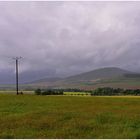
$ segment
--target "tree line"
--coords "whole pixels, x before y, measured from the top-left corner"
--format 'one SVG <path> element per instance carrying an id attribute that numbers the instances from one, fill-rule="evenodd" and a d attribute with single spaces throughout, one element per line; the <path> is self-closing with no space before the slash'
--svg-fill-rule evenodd
<path id="1" fill-rule="evenodd" d="M 36 89 L 35 92 L 36 95 L 64 95 L 64 92 L 82 92 L 86 94 L 86 93 L 90 93 L 92 97 L 93 96 L 108 96 L 119 95 L 117 96 L 122 95 L 136 95 L 134 96 L 140 95 L 140 89 L 128 89 L 116 88 L 106 87 L 102 87 L 104 88 L 99 88 L 92 90 L 76 89 L 70 89 L 72 88 L 64 89 Z"/>
<path id="2" fill-rule="evenodd" d="M 106 96 L 119 95 L 140 95 L 140 89 L 126 89 L 116 88 L 104 87 L 102 88 L 98 88 L 92 91 L 91 95 L 103 96 L 108 95 Z"/>
<path id="3" fill-rule="evenodd" d="M 63 91 L 62 90 L 58 90 L 48 89 L 43 90 L 39 89 L 36 89 L 35 92 L 36 95 L 63 95 Z"/>
<path id="4" fill-rule="evenodd" d="M 35 90 L 35 94 L 38 95 L 63 95 L 65 91 L 66 92 L 82 92 L 89 93 L 90 92 L 91 94 L 91 91 L 89 91 L 81 89 L 72 88 L 62 89 L 41 89 L 39 88 Z"/>

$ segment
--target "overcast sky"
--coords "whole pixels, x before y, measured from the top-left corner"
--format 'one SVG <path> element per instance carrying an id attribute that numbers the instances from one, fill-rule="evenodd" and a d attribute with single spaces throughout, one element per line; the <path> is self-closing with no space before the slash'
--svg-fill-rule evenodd
<path id="1" fill-rule="evenodd" d="M 11 58 L 17 56 L 22 56 L 23 58 L 20 62 L 20 74 L 28 78 L 30 77 L 35 78 L 58 76 L 56 77 L 67 76 L 89 71 L 97 68 L 113 66 L 122 68 L 133 71 L 140 72 L 140 2 L 90 2 L 43 2 L 40 1 L 36 2 L 4 2 L 0 1 L 0 76 L 2 77 L 6 73 L 14 74 L 15 71 L 14 62 Z"/>

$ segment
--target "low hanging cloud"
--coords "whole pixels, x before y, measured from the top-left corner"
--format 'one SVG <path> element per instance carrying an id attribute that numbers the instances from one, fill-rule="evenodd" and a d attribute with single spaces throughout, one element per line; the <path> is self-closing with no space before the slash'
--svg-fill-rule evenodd
<path id="1" fill-rule="evenodd" d="M 10 58 L 17 56 L 22 56 L 23 58 L 20 62 L 20 73 L 23 75 L 31 75 L 28 73 L 34 73 L 37 75 L 36 79 L 43 76 L 47 77 L 56 76 L 60 77 L 63 76 L 68 76 L 102 67 L 115 66 L 138 72 L 140 69 L 140 54 L 139 56 L 140 49 L 139 44 L 140 46 L 140 30 L 139 26 L 140 22 L 140 2 L 90 2 L 49 2 L 44 1 L 32 2 L 2 2 L 1 0 L 0 5 L 0 74 L 7 70 L 9 73 L 9 70 L 14 72 L 14 61 Z M 27 77 L 26 81 L 35 76 Z"/>

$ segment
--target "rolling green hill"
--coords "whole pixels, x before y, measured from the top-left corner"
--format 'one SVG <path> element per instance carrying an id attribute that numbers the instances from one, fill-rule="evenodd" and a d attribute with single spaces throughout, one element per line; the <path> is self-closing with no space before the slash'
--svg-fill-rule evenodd
<path id="1" fill-rule="evenodd" d="M 119 68 L 113 67 L 106 67 L 108 68 L 103 68 L 94 70 L 89 72 L 78 74 L 80 75 L 76 75 L 64 78 L 63 79 L 53 78 L 53 80 L 52 81 L 50 77 L 49 81 L 47 78 L 46 80 L 44 79 L 37 82 L 37 81 L 34 82 L 30 85 L 33 86 L 38 87 L 61 88 L 78 88 L 91 89 L 99 87 L 112 87 L 119 88 L 117 87 L 124 88 L 140 88 L 140 74 L 139 74 L 125 70 Z"/>
<path id="2" fill-rule="evenodd" d="M 52 77 L 54 78 L 48 78 L 40 79 L 36 81 L 31 82 L 27 84 L 21 84 L 20 87 L 21 90 L 30 90 L 38 88 L 71 88 L 90 89 L 94 89 L 100 87 L 104 87 L 123 88 L 132 88 L 130 89 L 136 88 L 140 88 L 140 74 L 132 72 L 118 68 L 114 67 L 106 67 L 108 68 L 103 68 L 94 70 L 89 72 L 78 74 L 80 75 L 76 75 L 64 78 L 58 78 Z M 15 85 L 0 85 L 0 89 L 2 90 L 9 89 L 15 89 Z"/>
<path id="3" fill-rule="evenodd" d="M 120 77 L 124 75 L 125 74 L 131 74 L 133 73 L 122 69 L 113 67 L 108 67 L 110 68 L 104 68 L 98 69 L 88 72 L 73 76 L 66 78 L 68 80 L 91 80 L 98 79 L 111 78 Z"/>
<path id="4" fill-rule="evenodd" d="M 72 76 L 61 79 L 62 78 L 46 78 L 35 81 L 32 83 L 38 83 L 49 82 L 64 81 L 66 82 L 71 81 L 79 81 L 92 80 L 103 79 L 114 78 L 121 77 L 125 75 L 131 75 L 129 74 L 133 75 L 133 73 L 129 71 L 124 70 L 119 68 L 111 67 L 106 67 L 108 68 L 103 68 L 94 70 L 89 72 L 82 73 L 77 75 Z"/>

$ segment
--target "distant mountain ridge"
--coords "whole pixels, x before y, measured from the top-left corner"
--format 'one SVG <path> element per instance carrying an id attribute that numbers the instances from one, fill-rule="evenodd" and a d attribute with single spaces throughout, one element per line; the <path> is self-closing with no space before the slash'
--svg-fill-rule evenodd
<path id="1" fill-rule="evenodd" d="M 119 68 L 113 67 L 106 67 L 104 68 L 96 69 L 92 71 L 87 72 L 75 75 L 63 78 L 54 77 L 46 78 L 34 81 L 33 82 L 33 83 L 46 82 L 50 82 L 63 81 L 67 81 L 76 80 L 74 81 L 81 80 L 89 80 L 102 79 L 109 78 L 118 77 L 126 75 L 131 75 L 136 74 L 136 73 L 125 70 Z"/>
<path id="2" fill-rule="evenodd" d="M 41 79 L 26 83 L 26 84 L 21 85 L 19 86 L 26 89 L 47 88 L 71 88 L 90 89 L 94 89 L 100 87 L 104 87 L 123 88 L 139 88 L 140 90 L 140 73 L 137 73 L 126 70 L 120 68 L 114 67 L 107 67 L 103 68 L 97 69 L 91 71 L 63 78 L 54 77 L 50 77 Z"/>
<path id="3" fill-rule="evenodd" d="M 96 79 L 111 78 L 121 76 L 123 76 L 125 74 L 133 74 L 133 72 L 132 72 L 118 68 L 114 67 L 105 67 L 107 68 L 102 68 L 98 69 L 88 72 L 73 76 L 68 77 L 65 79 L 71 79 L 76 80 L 80 79 L 78 80 L 91 80 Z"/>

